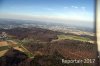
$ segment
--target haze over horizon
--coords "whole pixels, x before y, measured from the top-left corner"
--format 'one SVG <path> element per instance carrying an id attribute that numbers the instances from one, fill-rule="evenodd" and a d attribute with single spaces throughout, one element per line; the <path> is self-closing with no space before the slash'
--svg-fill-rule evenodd
<path id="1" fill-rule="evenodd" d="M 86 24 L 91 24 L 93 28 L 94 20 L 95 12 L 94 8 L 95 10 L 95 0 L 0 0 L 0 18 L 4 18 L 19 19 L 34 20 L 42 21 L 53 22 L 63 22 L 61 23 L 66 22 L 64 23 L 70 22 L 75 24 L 82 23 L 80 24 L 85 24 L 87 26 Z"/>

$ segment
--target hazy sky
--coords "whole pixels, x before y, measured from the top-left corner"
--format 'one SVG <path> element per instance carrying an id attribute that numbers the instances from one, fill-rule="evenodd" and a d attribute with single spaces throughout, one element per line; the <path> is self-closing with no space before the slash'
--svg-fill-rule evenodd
<path id="1" fill-rule="evenodd" d="M 96 0 L 0 0 L 0 18 L 14 18 L 27 19 L 31 19 L 44 20 L 44 19 L 48 21 L 49 20 L 63 20 L 68 21 L 66 20 L 79 21 L 94 22 L 94 4 L 95 6 L 94 1 Z"/>

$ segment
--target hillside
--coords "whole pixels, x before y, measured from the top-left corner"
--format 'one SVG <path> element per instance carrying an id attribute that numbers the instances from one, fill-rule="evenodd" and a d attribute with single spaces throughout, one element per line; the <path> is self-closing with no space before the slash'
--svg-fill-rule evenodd
<path id="1" fill-rule="evenodd" d="M 83 62 L 84 65 L 93 66 L 91 65 L 96 64 L 97 56 L 97 45 L 95 43 L 94 36 L 82 36 L 69 33 L 63 33 L 40 28 L 14 28 L 12 29 L 0 29 L 0 33 L 5 32 L 7 35 L 7 39 L 5 39 L 1 41 L 0 42 L 0 47 L 1 51 L 0 51 L 2 55 L 1 54 L 1 58 L 4 57 L 5 59 L 10 58 L 15 58 L 15 57 L 19 58 L 20 59 L 19 55 L 18 57 L 16 56 L 16 52 L 21 53 L 23 56 L 25 53 L 25 58 L 24 60 L 17 63 L 17 60 L 14 59 L 14 62 L 15 63 L 19 65 L 19 66 L 23 65 L 24 62 L 27 62 L 26 66 L 28 63 L 32 65 L 29 66 L 36 66 L 35 64 L 39 65 L 40 66 L 54 66 L 52 65 L 58 66 L 62 66 L 67 65 L 60 62 L 62 61 L 60 60 L 65 59 L 87 59 L 85 58 L 91 59 L 95 59 L 95 62 L 91 64 L 91 63 L 84 64 Z M 12 64 L 12 66 L 14 65 L 11 62 L 13 61 L 12 59 L 10 63 L 9 61 L 8 63 L 6 60 L 7 64 Z M 2 58 L 0 62 L 4 61 L 3 60 Z M 67 64 L 72 66 L 73 64 L 72 64 Z M 79 64 L 74 64 L 75 65 L 81 65 Z M 94 41 L 92 42 L 89 41 Z M 58 62 L 60 63 L 57 63 Z"/>

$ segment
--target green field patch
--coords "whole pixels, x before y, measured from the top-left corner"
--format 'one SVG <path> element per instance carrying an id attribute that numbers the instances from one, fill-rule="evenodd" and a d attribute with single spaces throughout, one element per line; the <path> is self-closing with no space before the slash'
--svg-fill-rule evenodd
<path id="1" fill-rule="evenodd" d="M 86 42 L 91 40 L 91 39 L 79 36 L 67 35 L 56 35 L 58 36 L 58 40 L 63 40 L 67 39 L 76 40 L 82 41 L 86 41 Z"/>
<path id="2" fill-rule="evenodd" d="M 1 48 L 0 46 L 0 51 L 6 50 L 9 49 L 9 46 L 2 46 Z"/>

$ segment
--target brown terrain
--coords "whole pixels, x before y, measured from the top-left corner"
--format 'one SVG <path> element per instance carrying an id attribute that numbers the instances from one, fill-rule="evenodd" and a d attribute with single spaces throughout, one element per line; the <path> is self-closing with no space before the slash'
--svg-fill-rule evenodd
<path id="1" fill-rule="evenodd" d="M 8 46 L 8 43 L 5 41 L 0 41 L 0 47 L 3 46 Z"/>
<path id="2" fill-rule="evenodd" d="M 97 46 L 94 42 L 94 44 L 89 42 L 85 42 L 76 40 L 64 39 L 66 40 L 52 41 L 58 39 L 57 35 L 61 34 L 65 34 L 63 33 L 62 33 L 54 31 L 38 28 L 15 28 L 13 29 L 3 29 L 5 30 L 1 29 L 0 32 L 0 33 L 2 32 L 6 32 L 10 38 L 10 40 L 0 42 L 0 45 L 3 46 L 9 46 L 13 48 L 14 49 L 9 48 L 11 49 L 6 50 L 6 52 L 2 54 L 1 59 L 0 63 L 1 63 L 3 59 L 2 58 L 4 58 L 7 60 L 4 62 L 7 62 L 4 66 L 6 66 L 7 63 L 9 65 L 7 66 L 14 66 L 15 63 L 15 66 L 68 66 L 66 65 L 71 66 L 82 66 L 79 64 L 63 64 L 61 63 L 61 59 L 87 59 L 85 58 L 92 59 L 96 59 L 97 61 Z M 90 64 L 89 63 L 87 64 L 81 64 L 83 65 L 90 66 L 94 66 L 94 64 L 96 64 L 96 60 L 95 63 Z M 12 58 L 11 63 L 10 61 L 8 62 L 7 58 Z M 89 36 L 88 38 L 92 39 L 93 41 L 93 37 Z M 15 60 L 14 58 L 16 58 L 20 60 L 20 61 Z M 28 56 L 28 54 L 30 54 L 33 56 Z M 81 37 L 85 37 L 87 36 L 83 36 Z M 1 53 L 4 51 L 0 51 Z M 14 37 L 10 37 L 12 36 L 14 36 Z M 72 33 L 71 35 L 73 35 Z M 13 64 L 12 62 L 13 60 Z"/>

